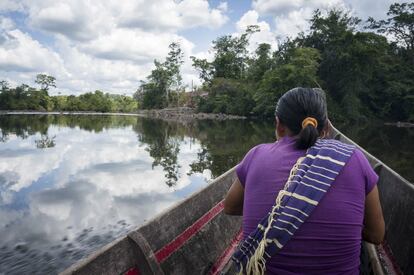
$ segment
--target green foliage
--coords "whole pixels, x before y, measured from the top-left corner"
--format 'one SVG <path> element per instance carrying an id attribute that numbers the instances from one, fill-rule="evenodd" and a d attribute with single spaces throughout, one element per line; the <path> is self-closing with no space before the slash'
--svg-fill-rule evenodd
<path id="1" fill-rule="evenodd" d="M 224 113 L 236 115 L 243 115 L 250 112 L 254 105 L 254 103 L 249 87 L 242 82 L 238 80 L 221 78 L 215 78 L 212 82 L 209 92 L 209 96 L 206 98 L 199 98 L 199 111 L 203 112 Z"/>
<path id="2" fill-rule="evenodd" d="M 259 44 L 254 56 L 249 56 L 247 49 L 249 35 L 258 29 L 250 30 L 238 37 L 226 35 L 213 41 L 214 58 L 211 62 L 193 57 L 193 65 L 199 72 L 209 97 L 199 98 L 199 110 L 206 112 L 218 112 L 265 117 L 273 117 L 276 102 L 281 94 L 295 87 L 320 87 L 326 91 L 330 117 L 336 121 L 357 121 L 378 118 L 390 121 L 414 120 L 414 57 L 413 53 L 414 29 L 414 3 L 391 4 L 387 20 L 376 21 L 370 17 L 368 27 L 378 32 L 360 31 L 361 19 L 352 16 L 346 12 L 335 9 L 325 12 L 316 9 L 310 21 L 310 32 L 300 34 L 298 38 L 278 45 L 278 49 L 272 53 L 270 44 Z M 395 39 L 391 44 L 383 34 Z"/>
<path id="3" fill-rule="evenodd" d="M 141 86 L 141 87 L 143 91 L 142 94 L 142 98 L 141 105 L 143 109 L 159 109 L 167 107 L 166 90 L 161 89 L 154 83 L 147 83 Z"/>
<path id="4" fill-rule="evenodd" d="M 36 78 L 35 83 L 39 84 L 41 88 L 41 90 L 48 91 L 49 87 L 56 87 L 55 80 L 56 80 L 55 77 L 44 74 L 37 74 Z"/>
<path id="5" fill-rule="evenodd" d="M 259 83 L 258 88 L 254 96 L 256 104 L 253 111 L 258 116 L 270 116 L 274 115 L 275 104 L 281 95 L 285 92 L 295 87 L 301 86 L 306 87 L 313 87 L 318 86 L 317 76 L 317 72 L 319 64 L 320 55 L 317 49 L 310 48 L 297 48 L 292 51 L 290 55 L 285 55 L 280 58 L 284 61 L 277 64 L 274 69 L 269 70 L 264 74 L 263 78 Z"/>
<path id="6" fill-rule="evenodd" d="M 266 43 L 261 43 L 263 44 L 259 44 L 254 56 L 255 57 L 250 60 L 249 65 L 248 74 L 247 78 L 250 82 L 257 83 L 261 81 L 265 73 L 273 67 L 274 63 L 271 57 L 271 45 Z"/>
<path id="7" fill-rule="evenodd" d="M 183 53 L 178 43 L 174 42 L 169 45 L 170 50 L 164 62 L 154 61 L 155 69 L 152 70 L 150 75 L 147 77 L 148 81 L 142 83 L 135 96 L 134 97 L 138 99 L 140 103 L 140 107 L 144 109 L 157 109 L 167 107 L 170 102 L 170 95 L 173 90 L 180 90 L 182 78 L 180 72 L 180 68 L 183 62 Z"/>
<path id="8" fill-rule="evenodd" d="M 23 84 L 15 88 L 9 88 L 8 84 L 3 81 L 2 84 L 2 89 L 0 92 L 0 110 L 22 110 L 45 111 L 86 111 L 109 112 L 133 112 L 137 110 L 137 101 L 131 97 L 123 95 L 113 95 L 97 91 L 93 93 L 86 93 L 79 96 L 72 95 L 68 96 L 58 95 L 60 96 L 49 96 L 45 89 L 38 90 L 27 85 Z"/>
<path id="9" fill-rule="evenodd" d="M 322 81 L 323 88 L 327 91 L 330 113 L 339 120 L 364 120 L 374 117 L 385 118 L 389 120 L 408 120 L 409 106 L 395 112 L 396 103 L 401 101 L 409 91 L 401 91 L 401 82 L 406 82 L 412 78 L 412 69 L 400 67 L 404 63 L 384 37 L 371 32 L 355 32 L 356 27 L 360 20 L 340 11 L 331 11 L 324 17 L 317 11 L 313 16 L 310 35 L 298 39 L 298 44 L 318 49 L 321 54 L 321 61 L 318 76 Z M 408 77 L 400 77 L 403 73 Z"/>
<path id="10" fill-rule="evenodd" d="M 414 3 L 395 3 L 391 5 L 387 14 L 390 17 L 385 20 L 381 20 L 377 21 L 373 18 L 369 16 L 368 23 L 370 23 L 369 28 L 374 29 L 381 33 L 385 33 L 393 36 L 397 44 L 399 44 L 409 50 L 414 50 Z"/>
<path id="11" fill-rule="evenodd" d="M 193 63 L 193 67 L 198 71 L 200 79 L 204 81 L 206 83 L 210 83 L 210 82 L 214 76 L 214 68 L 212 64 L 205 59 L 199 59 L 193 56 L 190 56 L 191 59 Z"/>
<path id="12" fill-rule="evenodd" d="M 31 110 L 48 111 L 53 109 L 53 105 L 48 94 L 46 90 L 37 90 L 27 85 L 23 84 L 14 88 L 9 88 L 4 81 L 0 95 L 0 109 L 7 110 Z"/>
<path id="13" fill-rule="evenodd" d="M 246 77 L 249 59 L 247 47 L 249 44 L 249 38 L 254 33 L 260 31 L 259 27 L 256 25 L 252 25 L 247 27 L 247 28 L 243 34 L 239 36 L 225 35 L 218 38 L 213 42 L 214 61 L 209 62 L 205 59 L 199 59 L 193 56 L 191 58 L 193 62 L 193 66 L 199 71 L 200 78 L 209 84 L 212 78 L 244 79 Z"/>

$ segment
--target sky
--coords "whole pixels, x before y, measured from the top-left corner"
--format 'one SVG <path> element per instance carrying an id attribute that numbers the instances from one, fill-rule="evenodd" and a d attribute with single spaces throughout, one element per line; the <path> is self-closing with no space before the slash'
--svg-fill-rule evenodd
<path id="1" fill-rule="evenodd" d="M 308 20 L 315 9 L 327 10 L 331 8 L 345 9 L 364 20 L 371 16 L 378 20 L 385 17 L 391 3 L 404 1 L 376 0 L 241 0 L 214 0 L 210 1 L 196 0 L 14 0 L 0 0 L 0 80 L 6 80 L 13 86 L 24 83 L 35 87 L 34 79 L 38 73 L 45 73 L 56 77 L 56 88 L 50 89 L 50 94 L 78 94 L 98 90 L 111 93 L 131 95 L 136 91 L 141 81 L 144 81 L 154 67 L 154 59 L 163 60 L 168 52 L 168 45 L 172 42 L 179 42 L 184 53 L 184 63 L 181 69 L 184 84 L 189 88 L 200 83 L 197 73 L 191 65 L 190 56 L 212 59 L 211 42 L 219 36 L 228 34 L 237 35 L 243 32 L 248 25 L 258 24 L 262 32 L 252 35 L 249 50 L 253 52 L 258 43 L 270 43 L 273 49 L 277 48 L 278 41 L 282 41 L 287 37 L 295 37 L 299 31 L 307 31 L 309 25 Z"/>

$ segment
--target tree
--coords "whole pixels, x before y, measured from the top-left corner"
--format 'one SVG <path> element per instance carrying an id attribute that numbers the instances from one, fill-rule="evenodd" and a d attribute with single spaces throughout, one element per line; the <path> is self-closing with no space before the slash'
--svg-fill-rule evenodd
<path id="1" fill-rule="evenodd" d="M 193 62 L 193 66 L 199 71 L 201 77 L 204 81 L 208 82 L 214 78 L 221 78 L 242 79 L 246 77 L 246 72 L 248 65 L 247 63 L 249 59 L 247 47 L 249 44 L 249 39 L 252 34 L 261 31 L 257 25 L 251 25 L 246 28 L 244 33 L 239 36 L 225 35 L 220 37 L 213 41 L 214 60 L 210 63 L 205 59 L 199 59 L 193 56 L 191 58 Z"/>
<path id="2" fill-rule="evenodd" d="M 2 80 L 1 82 L 0 80 L 0 86 L 2 90 L 2 91 L 7 90 L 8 90 L 10 86 L 8 82 L 6 80 Z"/>
<path id="3" fill-rule="evenodd" d="M 35 83 L 39 84 L 41 89 L 41 90 L 48 91 L 49 87 L 56 87 L 55 80 L 56 80 L 55 77 L 47 75 L 48 74 L 37 74 L 36 77 Z"/>
<path id="4" fill-rule="evenodd" d="M 271 69 L 273 61 L 272 62 L 271 55 L 271 45 L 266 43 L 261 43 L 256 50 L 254 58 L 250 61 L 250 65 L 248 71 L 248 77 L 250 81 L 257 83 L 261 80 L 266 72 L 270 69 Z"/>
<path id="5" fill-rule="evenodd" d="M 209 83 L 212 79 L 214 76 L 214 68 L 212 64 L 205 59 L 199 59 L 194 56 L 190 56 L 190 58 L 192 61 L 193 62 L 192 66 L 198 71 L 200 79 L 203 80 L 204 83 Z"/>
<path id="6" fill-rule="evenodd" d="M 351 13 L 336 9 L 329 10 L 325 16 L 321 11 L 317 9 L 314 12 L 312 17 L 310 21 L 310 33 L 304 39 L 299 38 L 299 40 L 305 43 L 301 46 L 312 47 L 317 49 L 322 52 L 325 50 L 325 47 L 330 45 L 333 43 L 341 42 L 340 39 L 347 33 L 353 33 L 356 29 L 361 20 L 359 18 L 349 15 Z"/>
<path id="7" fill-rule="evenodd" d="M 166 70 L 168 75 L 169 83 L 170 88 L 174 89 L 178 89 L 181 87 L 182 83 L 182 78 L 180 72 L 180 68 L 184 61 L 183 60 L 183 54 L 182 50 L 177 42 L 174 42 L 169 45 L 170 50 L 163 65 L 164 66 Z"/>
<path id="8" fill-rule="evenodd" d="M 108 112 L 112 111 L 117 112 L 134 112 L 137 108 L 137 102 L 131 97 L 123 95 L 113 95 L 97 90 L 93 93 L 89 92 L 78 96 L 71 95 L 67 96 L 60 95 L 56 96 L 49 96 L 46 89 L 37 89 L 24 84 L 18 86 L 14 88 L 10 88 L 6 82 L 0 82 L 1 87 L 0 94 L 0 109 L 5 110 L 15 110 L 60 111 L 91 111 Z"/>
<path id="9" fill-rule="evenodd" d="M 368 21 L 369 25 L 368 28 L 376 30 L 380 33 L 385 33 L 392 36 L 396 39 L 396 43 L 401 45 L 408 50 L 414 50 L 414 3 L 394 3 L 389 7 L 389 11 L 386 14 L 390 17 L 385 20 L 381 20 L 377 21 L 373 18 L 369 17 Z"/>
<path id="10" fill-rule="evenodd" d="M 291 55 L 286 55 L 283 61 L 275 65 L 275 68 L 269 70 L 264 74 L 263 79 L 259 82 L 257 91 L 255 92 L 254 97 L 256 104 L 253 110 L 256 115 L 269 117 L 274 115 L 274 111 L 277 100 L 283 93 L 291 89 L 299 86 L 308 87 L 312 87 L 319 86 L 317 72 L 319 67 L 320 55 L 318 50 L 311 48 L 296 48 L 291 53 Z"/>
<path id="11" fill-rule="evenodd" d="M 239 80 L 222 78 L 213 79 L 209 89 L 209 96 L 206 98 L 200 98 L 198 106 L 199 111 L 203 112 L 224 113 L 236 115 L 249 115 L 254 106 L 254 102 L 252 96 L 250 86 Z"/>
<path id="12" fill-rule="evenodd" d="M 139 89 L 142 91 L 142 96 L 137 95 L 138 97 L 142 97 L 142 108 L 146 109 L 157 108 L 165 108 L 169 103 L 169 95 L 172 89 L 179 90 L 181 87 L 182 78 L 180 72 L 180 68 L 183 63 L 183 53 L 178 43 L 174 42 L 169 45 L 170 50 L 164 62 L 161 62 L 157 60 L 154 61 L 155 69 L 152 70 L 150 75 L 147 77 L 148 81 L 146 82 L 142 82 Z"/>
<path id="13" fill-rule="evenodd" d="M 298 45 L 315 48 L 319 50 L 321 55 L 321 60 L 318 72 L 318 77 L 322 80 L 321 85 L 327 93 L 329 111 L 335 118 L 343 120 L 359 120 L 366 119 L 374 115 L 366 103 L 364 103 L 364 99 L 368 98 L 368 94 L 378 93 L 369 83 L 383 82 L 377 76 L 385 74 L 382 72 L 387 70 L 388 66 L 382 66 L 388 52 L 388 45 L 386 41 L 383 37 L 370 33 L 357 32 L 357 27 L 361 20 L 351 16 L 346 12 L 338 10 L 331 10 L 324 16 L 320 11 L 316 11 L 311 21 L 311 30 L 308 35 L 298 39 Z"/>

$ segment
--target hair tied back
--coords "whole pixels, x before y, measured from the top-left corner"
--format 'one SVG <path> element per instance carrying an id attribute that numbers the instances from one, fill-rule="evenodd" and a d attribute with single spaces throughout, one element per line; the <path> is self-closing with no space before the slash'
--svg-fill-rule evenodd
<path id="1" fill-rule="evenodd" d="M 317 120 L 315 118 L 311 117 L 306 117 L 302 122 L 302 129 L 303 129 L 309 125 L 311 125 L 315 128 L 317 128 L 318 124 Z"/>

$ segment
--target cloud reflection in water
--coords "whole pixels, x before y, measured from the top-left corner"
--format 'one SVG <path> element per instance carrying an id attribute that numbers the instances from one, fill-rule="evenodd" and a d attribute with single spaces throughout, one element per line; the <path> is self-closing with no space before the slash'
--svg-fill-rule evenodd
<path id="1" fill-rule="evenodd" d="M 46 132 L 50 136 L 55 136 L 55 146 L 38 150 L 35 141 L 42 137 L 40 133 L 27 136 L 23 139 L 10 134 L 5 142 L 0 144 L 0 236 L 0 273 L 55 273 L 154 216 L 181 199 L 206 185 L 211 176 L 208 172 L 187 175 L 190 171 L 190 165 L 197 157 L 197 152 L 202 148 L 198 142 L 187 137 L 173 140 L 177 147 L 175 159 L 178 175 L 171 189 L 166 183 L 166 170 L 161 164 L 153 166 L 154 160 L 145 142 L 138 140 L 136 130 L 129 126 L 114 128 L 106 128 L 98 132 L 83 130 L 77 127 L 73 128 L 51 125 Z"/>

